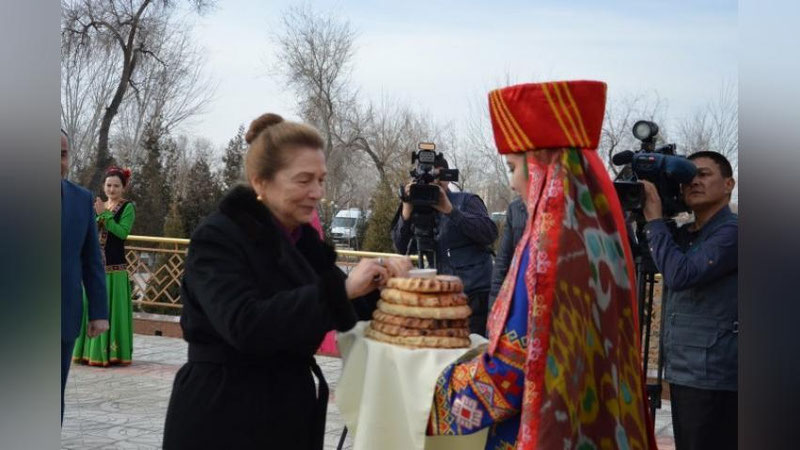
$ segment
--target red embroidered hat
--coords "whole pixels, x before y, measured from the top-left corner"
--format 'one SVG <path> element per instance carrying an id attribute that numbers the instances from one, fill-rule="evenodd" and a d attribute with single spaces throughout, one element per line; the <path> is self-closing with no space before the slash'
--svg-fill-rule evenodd
<path id="1" fill-rule="evenodd" d="M 572 147 L 586 149 L 597 149 L 604 115 L 606 96 L 606 83 L 597 81 L 560 81 L 556 82 L 521 84 L 494 90 L 489 93 L 489 107 L 495 141 L 500 154 L 512 153 L 540 149 Z"/>

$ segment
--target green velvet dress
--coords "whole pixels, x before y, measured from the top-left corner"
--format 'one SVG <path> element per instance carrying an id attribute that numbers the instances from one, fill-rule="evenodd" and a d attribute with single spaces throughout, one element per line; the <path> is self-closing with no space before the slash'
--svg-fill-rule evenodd
<path id="1" fill-rule="evenodd" d="M 98 231 L 104 259 L 109 306 L 109 331 L 91 339 L 86 335 L 87 321 L 87 299 L 84 293 L 84 309 L 81 329 L 73 351 L 73 361 L 94 366 L 127 365 L 131 363 L 133 347 L 132 294 L 125 256 L 124 242 L 131 230 L 135 217 L 135 209 L 133 203 L 123 201 L 113 210 L 108 210 L 97 216 Z"/>

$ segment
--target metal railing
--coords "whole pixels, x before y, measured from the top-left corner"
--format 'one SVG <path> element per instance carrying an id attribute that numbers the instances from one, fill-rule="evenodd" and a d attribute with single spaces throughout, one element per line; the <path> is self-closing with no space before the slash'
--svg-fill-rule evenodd
<path id="1" fill-rule="evenodd" d="M 180 295 L 180 283 L 183 276 L 185 259 L 190 239 L 169 238 L 148 236 L 128 235 L 126 242 L 126 259 L 128 263 L 128 271 L 132 287 L 132 302 L 136 310 L 172 314 L 178 313 L 182 307 Z M 356 265 L 361 258 L 371 258 L 400 256 L 395 254 L 337 249 L 337 264 L 347 273 Z M 413 255 L 412 260 L 417 258 Z"/>
<path id="2" fill-rule="evenodd" d="M 128 271 L 132 289 L 132 303 L 137 310 L 154 309 L 158 312 L 177 314 L 182 306 L 180 299 L 180 282 L 183 275 L 185 258 L 190 240 L 158 237 L 129 235 L 126 242 L 126 259 L 128 263 Z"/>

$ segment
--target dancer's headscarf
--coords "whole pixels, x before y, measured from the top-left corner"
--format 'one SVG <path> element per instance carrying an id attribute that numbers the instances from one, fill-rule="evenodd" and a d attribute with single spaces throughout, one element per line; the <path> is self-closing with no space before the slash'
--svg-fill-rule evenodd
<path id="1" fill-rule="evenodd" d="M 596 151 L 602 127 L 606 95 L 606 83 L 594 81 L 567 81 L 516 85 L 492 91 L 489 95 L 491 117 L 496 145 L 501 154 L 525 152 L 528 178 L 527 202 L 529 219 L 504 284 L 489 317 L 489 353 L 493 355 L 509 311 L 522 253 L 526 248 L 530 255 L 525 280 L 529 301 L 525 387 L 517 447 L 523 449 L 565 448 L 584 448 L 574 437 L 580 436 L 590 448 L 655 448 L 644 388 L 638 330 L 633 263 L 621 207 L 608 174 Z"/>

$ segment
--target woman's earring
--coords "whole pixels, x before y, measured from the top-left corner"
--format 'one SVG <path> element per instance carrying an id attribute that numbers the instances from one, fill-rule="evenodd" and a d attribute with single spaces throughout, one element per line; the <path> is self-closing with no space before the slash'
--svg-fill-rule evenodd
<path id="1" fill-rule="evenodd" d="M 257 200 L 259 201 L 263 201 L 263 199 L 261 195 L 259 193 L 257 196 Z"/>

